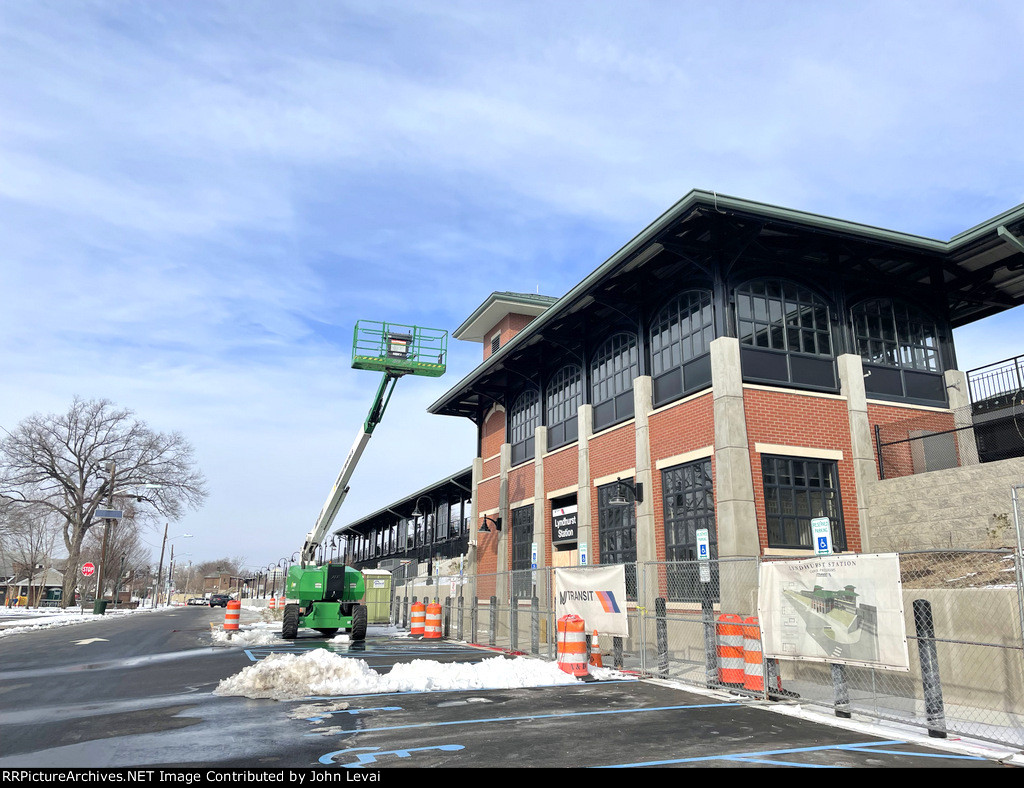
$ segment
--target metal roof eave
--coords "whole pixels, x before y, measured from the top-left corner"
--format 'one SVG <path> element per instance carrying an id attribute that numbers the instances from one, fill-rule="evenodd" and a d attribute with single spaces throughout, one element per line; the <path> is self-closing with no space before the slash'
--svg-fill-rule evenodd
<path id="1" fill-rule="evenodd" d="M 427 409 L 431 414 L 441 414 L 449 402 L 467 392 L 473 384 L 500 365 L 511 351 L 525 345 L 528 340 L 568 307 L 585 296 L 588 289 L 649 244 L 654 242 L 659 234 L 689 211 L 699 207 L 708 207 L 721 212 L 745 213 L 762 218 L 814 228 L 827 232 L 856 235 L 872 241 L 905 246 L 923 251 L 945 255 L 997 232 L 998 226 L 1024 218 L 1024 203 L 955 236 L 948 242 L 859 223 L 698 189 L 693 189 L 658 217 L 544 312 L 532 321 L 505 346 L 479 365 Z"/>

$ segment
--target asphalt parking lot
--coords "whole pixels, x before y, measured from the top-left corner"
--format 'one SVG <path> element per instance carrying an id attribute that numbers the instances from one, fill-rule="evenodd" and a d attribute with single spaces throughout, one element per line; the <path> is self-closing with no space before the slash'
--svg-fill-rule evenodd
<path id="1" fill-rule="evenodd" d="M 775 712 L 761 703 L 722 694 L 698 693 L 665 683 L 619 678 L 545 687 L 392 693 L 341 697 L 323 696 L 288 702 L 273 701 L 272 713 L 290 721 L 290 754 L 311 765 L 357 768 L 413 767 L 417 768 L 740 767 L 972 767 L 1001 765 L 991 760 L 923 745 L 918 737 L 872 735 Z M 326 648 L 342 656 L 365 660 L 376 672 L 386 673 L 395 663 L 419 659 L 446 662 L 477 662 L 501 655 L 473 645 L 372 634 L 361 644 L 334 644 L 310 636 L 285 645 L 242 649 L 246 659 L 254 663 L 273 653 L 300 654 L 310 649 Z M 261 757 L 259 766 L 285 765 L 276 755 Z M 242 761 L 220 765 L 241 766 Z"/>

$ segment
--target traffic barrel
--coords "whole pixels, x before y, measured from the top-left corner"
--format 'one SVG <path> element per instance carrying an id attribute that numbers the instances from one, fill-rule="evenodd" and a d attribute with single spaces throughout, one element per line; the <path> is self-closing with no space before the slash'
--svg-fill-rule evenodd
<path id="1" fill-rule="evenodd" d="M 740 686 L 744 685 L 745 678 L 743 617 L 733 614 L 722 614 L 718 617 L 717 624 L 719 674 L 720 683 Z"/>
<path id="2" fill-rule="evenodd" d="M 442 609 L 440 603 L 432 603 L 426 606 L 425 613 L 424 639 L 441 639 L 441 617 Z"/>
<path id="3" fill-rule="evenodd" d="M 744 689 L 753 692 L 764 692 L 764 671 L 759 624 L 757 617 L 749 617 L 744 620 Z"/>
<path id="4" fill-rule="evenodd" d="M 283 611 L 286 605 L 286 597 L 282 595 L 278 600 L 278 610 Z"/>
<path id="5" fill-rule="evenodd" d="M 223 627 L 225 631 L 235 631 L 239 630 L 240 614 L 241 603 L 237 600 L 231 600 L 226 603 L 225 621 Z"/>
<path id="6" fill-rule="evenodd" d="M 598 630 L 594 629 L 591 641 L 591 647 L 589 664 L 598 667 L 603 667 Z"/>
<path id="7" fill-rule="evenodd" d="M 277 605 L 277 601 L 275 597 L 271 597 L 269 601 L 269 609 L 272 610 L 276 610 Z"/>
<path id="8" fill-rule="evenodd" d="M 585 623 L 582 618 L 571 614 L 559 618 L 557 622 L 557 662 L 560 669 L 569 674 L 578 677 L 589 675 L 586 654 L 586 646 Z"/>
<path id="9" fill-rule="evenodd" d="M 410 634 L 414 636 L 423 636 L 425 628 L 425 605 L 421 602 L 414 602 L 411 607 L 411 621 Z"/>

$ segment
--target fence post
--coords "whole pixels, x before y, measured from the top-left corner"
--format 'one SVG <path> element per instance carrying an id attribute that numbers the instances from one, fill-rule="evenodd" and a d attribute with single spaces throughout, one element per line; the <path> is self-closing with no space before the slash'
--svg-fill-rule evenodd
<path id="1" fill-rule="evenodd" d="M 446 596 L 443 608 L 443 637 L 446 639 L 450 639 L 451 609 L 451 604 L 452 600 L 450 596 Z"/>
<path id="2" fill-rule="evenodd" d="M 479 599 L 474 595 L 471 605 L 471 634 L 471 643 L 476 643 L 478 637 Z"/>
<path id="3" fill-rule="evenodd" d="M 667 678 L 669 670 L 668 665 L 667 611 L 666 599 L 658 596 L 655 600 L 656 622 L 656 638 L 658 662 L 658 675 L 662 678 Z"/>
<path id="4" fill-rule="evenodd" d="M 531 600 L 531 654 L 535 655 L 539 655 L 539 632 L 540 628 L 539 605 L 539 599 L 535 594 Z"/>
<path id="5" fill-rule="evenodd" d="M 457 605 L 458 612 L 456 633 L 457 631 L 457 639 L 460 641 L 464 641 L 464 627 L 463 623 L 464 617 L 464 598 L 460 590 L 460 594 L 458 598 Z"/>
<path id="6" fill-rule="evenodd" d="M 409 599 L 408 595 L 403 596 L 402 615 L 402 626 L 407 629 L 409 626 Z"/>
<path id="7" fill-rule="evenodd" d="M 510 650 L 513 652 L 518 651 L 518 599 L 512 598 L 510 605 Z"/>
<path id="8" fill-rule="evenodd" d="M 704 634 L 705 668 L 705 683 L 707 688 L 713 689 L 719 686 L 718 675 L 718 647 L 713 602 L 708 598 L 702 598 L 701 602 L 702 608 L 702 622 Z"/>
<path id="9" fill-rule="evenodd" d="M 831 667 L 834 695 L 834 707 L 836 716 L 842 718 L 851 718 L 849 691 L 846 677 L 845 666 L 841 664 L 833 663 Z"/>
<path id="10" fill-rule="evenodd" d="M 497 604 L 497 597 L 492 595 L 490 599 L 489 633 L 488 645 L 492 646 L 496 646 L 497 613 L 498 615 Z"/>
<path id="11" fill-rule="evenodd" d="M 918 641 L 918 649 L 929 736 L 935 738 L 946 738 L 943 700 L 931 606 L 927 600 L 917 599 L 912 602 Z"/>

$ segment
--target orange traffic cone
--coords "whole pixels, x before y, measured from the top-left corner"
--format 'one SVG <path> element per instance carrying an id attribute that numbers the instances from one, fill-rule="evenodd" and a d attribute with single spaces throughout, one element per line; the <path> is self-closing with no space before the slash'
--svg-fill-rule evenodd
<path id="1" fill-rule="evenodd" d="M 590 665 L 598 667 L 603 667 L 601 654 L 598 630 L 594 630 L 591 641 L 591 653 L 589 663 Z"/>

